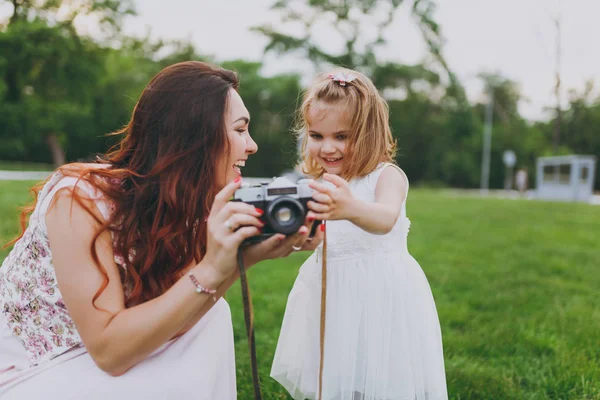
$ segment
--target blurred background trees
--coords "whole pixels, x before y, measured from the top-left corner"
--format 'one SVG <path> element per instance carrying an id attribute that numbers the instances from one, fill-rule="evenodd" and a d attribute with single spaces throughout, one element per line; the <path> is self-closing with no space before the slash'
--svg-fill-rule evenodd
<path id="1" fill-rule="evenodd" d="M 171 42 L 129 37 L 121 33 L 123 18 L 136 14 L 133 1 L 103 0 L 5 0 L 0 3 L 12 3 L 14 12 L 0 24 L 0 160 L 38 162 L 59 165 L 65 162 L 86 159 L 107 149 L 115 139 L 106 135 L 127 123 L 136 100 L 149 79 L 164 66 L 182 60 L 212 60 L 207 56 L 199 53 L 189 41 Z M 278 0 L 272 6 L 281 19 L 279 24 L 258 26 L 252 29 L 268 39 L 264 54 L 302 57 L 309 60 L 316 70 L 323 70 L 332 65 L 341 65 L 359 70 L 370 76 L 389 102 L 392 128 L 399 144 L 398 162 L 415 183 L 434 186 L 479 187 L 486 99 L 470 103 L 459 80 L 443 57 L 443 40 L 434 16 L 434 0 L 355 0 L 337 1 L 315 0 Z M 600 155 L 600 135 L 596 132 L 600 119 L 600 101 L 592 97 L 592 82 L 581 92 L 572 92 L 568 107 L 560 116 L 560 143 L 555 150 L 552 140 L 555 120 L 531 123 L 519 115 L 518 103 L 522 98 L 518 84 L 500 75 L 481 73 L 479 79 L 494 91 L 493 134 L 491 154 L 490 188 L 503 188 L 504 172 L 501 153 L 508 148 L 516 153 L 519 167 L 527 168 L 533 178 L 535 158 L 540 155 L 575 153 Z M 292 168 L 296 160 L 296 148 L 291 129 L 303 86 L 302 77 L 296 74 L 264 75 L 261 61 L 231 60 L 219 64 L 239 72 L 242 84 L 240 91 L 252 116 L 251 131 L 260 148 L 260 153 L 249 161 L 244 175 L 270 177 Z M 406 6 L 428 49 L 428 55 L 421 63 L 409 65 L 391 61 L 385 57 L 386 29 L 393 21 L 396 11 Z M 341 39 L 340 51 L 332 52 L 320 47 L 318 31 L 326 23 Z M 93 22 L 100 32 L 94 35 L 81 34 L 74 26 L 81 18 Z M 294 36 L 285 27 L 290 24 L 300 28 Z M 596 173 L 596 189 L 600 189 L 600 173 Z M 363 35 L 366 25 L 372 34 Z"/>

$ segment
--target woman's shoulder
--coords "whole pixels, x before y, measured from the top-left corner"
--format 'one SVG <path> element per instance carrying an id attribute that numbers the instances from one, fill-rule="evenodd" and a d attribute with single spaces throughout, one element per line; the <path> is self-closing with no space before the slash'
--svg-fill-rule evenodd
<path id="1" fill-rule="evenodd" d="M 46 195 L 51 197 L 63 189 L 70 189 L 69 192 L 76 190 L 83 191 L 84 194 L 92 198 L 96 198 L 100 196 L 100 192 L 89 172 L 104 167 L 93 164 L 76 163 L 78 164 L 69 164 L 59 167 L 51 176 L 44 188 Z"/>
<path id="2" fill-rule="evenodd" d="M 84 178 L 89 177 L 90 173 L 97 170 L 101 170 L 109 168 L 112 165 L 104 163 L 82 162 L 76 162 L 72 163 L 66 164 L 56 169 L 55 174 L 59 174 L 60 176 L 67 177 Z"/>
<path id="3" fill-rule="evenodd" d="M 48 180 L 39 197 L 38 201 L 41 214 L 45 214 L 53 203 L 60 197 L 69 201 L 73 196 L 74 190 L 82 200 L 91 202 L 96 204 L 105 219 L 108 215 L 108 210 L 105 203 L 104 194 L 95 182 L 94 178 L 90 176 L 90 171 L 107 168 L 108 164 L 80 163 L 74 163 L 65 165 L 57 169 Z"/>

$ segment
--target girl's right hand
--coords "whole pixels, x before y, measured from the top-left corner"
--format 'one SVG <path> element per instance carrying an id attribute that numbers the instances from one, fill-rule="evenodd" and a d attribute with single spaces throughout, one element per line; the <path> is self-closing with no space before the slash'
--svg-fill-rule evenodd
<path id="1" fill-rule="evenodd" d="M 351 191 L 348 182 L 337 175 L 325 173 L 323 177 L 324 182 L 310 181 L 309 186 L 315 191 L 313 194 L 313 201 L 309 201 L 307 205 L 314 213 L 316 219 L 323 220 L 352 220 L 356 209 L 356 200 Z"/>
<path id="2" fill-rule="evenodd" d="M 207 222 L 207 250 L 204 259 L 215 272 L 216 278 L 223 281 L 232 274 L 237 264 L 237 252 L 241 243 L 246 239 L 259 234 L 263 224 L 259 219 L 263 211 L 243 202 L 230 202 L 229 199 L 233 197 L 235 191 L 241 187 L 242 182 L 240 177 L 239 179 L 226 185 L 215 197 Z"/>

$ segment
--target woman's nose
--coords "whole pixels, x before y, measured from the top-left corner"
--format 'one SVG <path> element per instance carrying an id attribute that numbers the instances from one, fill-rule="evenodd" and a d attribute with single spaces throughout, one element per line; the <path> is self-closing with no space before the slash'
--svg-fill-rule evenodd
<path id="1" fill-rule="evenodd" d="M 249 134 L 246 143 L 247 141 L 247 148 L 246 152 L 250 154 L 252 154 L 256 153 L 258 149 L 258 145 L 257 144 L 252 138 Z"/>

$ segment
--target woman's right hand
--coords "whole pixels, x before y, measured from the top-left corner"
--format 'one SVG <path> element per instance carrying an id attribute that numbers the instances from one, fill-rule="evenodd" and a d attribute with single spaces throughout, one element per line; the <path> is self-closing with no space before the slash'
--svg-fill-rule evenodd
<path id="1" fill-rule="evenodd" d="M 270 259 L 286 257 L 292 253 L 298 251 L 311 251 L 316 249 L 320 244 L 324 237 L 324 224 L 317 227 L 314 237 L 309 237 L 309 233 L 313 227 L 315 219 L 313 212 L 309 212 L 304 225 L 294 234 L 286 236 L 280 233 L 276 234 L 261 242 L 247 247 L 244 251 L 244 265 L 248 268 L 260 261 Z"/>
<path id="2" fill-rule="evenodd" d="M 263 211 L 243 202 L 233 202 L 229 201 L 233 196 L 235 191 L 241 187 L 242 182 L 240 178 L 225 186 L 215 197 L 207 222 L 207 251 L 204 260 L 213 269 L 219 280 L 224 280 L 231 275 L 236 267 L 238 248 L 245 239 L 258 235 L 263 225 L 259 218 Z"/>

